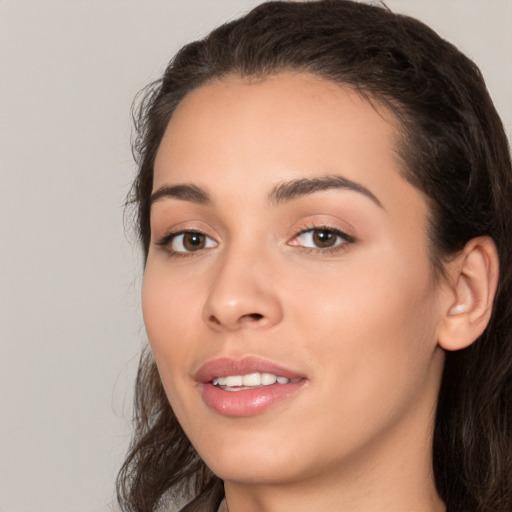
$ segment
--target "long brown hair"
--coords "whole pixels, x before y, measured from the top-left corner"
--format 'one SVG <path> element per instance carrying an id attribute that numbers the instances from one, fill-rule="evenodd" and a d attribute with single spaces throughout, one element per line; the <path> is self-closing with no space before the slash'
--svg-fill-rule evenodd
<path id="1" fill-rule="evenodd" d="M 186 45 L 169 64 L 161 79 L 148 87 L 135 113 L 136 138 L 134 149 L 139 170 L 128 201 L 135 206 L 137 228 L 145 256 L 150 242 L 149 201 L 153 183 L 153 163 L 163 134 L 176 106 L 191 90 L 230 74 L 259 78 L 287 70 L 312 73 L 350 87 L 372 101 L 382 102 L 392 109 L 402 125 L 402 138 L 398 151 L 404 163 L 404 177 L 425 194 L 429 203 L 431 220 L 430 238 L 432 264 L 442 274 L 443 263 L 474 237 L 485 235 L 492 237 L 498 249 L 501 271 L 493 316 L 484 334 L 467 349 L 447 353 L 435 425 L 433 462 L 437 489 L 450 512 L 511 512 L 512 503 L 512 173 L 509 148 L 504 130 L 476 65 L 420 21 L 391 12 L 383 7 L 344 0 L 324 0 L 308 2 L 266 2 L 243 17 L 217 28 L 204 39 Z M 168 499 L 185 496 L 194 500 L 185 510 L 215 510 L 223 496 L 222 482 L 207 468 L 189 442 L 176 419 L 166 397 L 153 358 L 148 351 L 142 355 L 137 379 L 135 403 L 135 430 L 130 450 L 118 477 L 118 498 L 125 512 L 151 512 Z"/>

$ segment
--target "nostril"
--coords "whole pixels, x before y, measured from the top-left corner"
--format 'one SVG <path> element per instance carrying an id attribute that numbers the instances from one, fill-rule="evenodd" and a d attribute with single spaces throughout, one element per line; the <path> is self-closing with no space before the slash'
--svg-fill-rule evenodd
<path id="1" fill-rule="evenodd" d="M 248 314 L 243 316 L 242 319 L 253 320 L 255 321 L 260 320 L 263 318 L 263 314 L 253 313 L 252 314 Z"/>
<path id="2" fill-rule="evenodd" d="M 213 315 L 211 315 L 208 317 L 208 321 L 215 324 L 220 325 L 220 321 Z"/>
<path id="3" fill-rule="evenodd" d="M 251 313 L 249 314 L 245 314 L 238 317 L 228 318 L 230 317 L 219 317 L 215 315 L 209 315 L 207 320 L 210 325 L 223 326 L 230 328 L 235 328 L 237 325 L 240 326 L 244 324 L 257 323 L 263 320 L 266 317 L 262 314 L 256 313 Z"/>

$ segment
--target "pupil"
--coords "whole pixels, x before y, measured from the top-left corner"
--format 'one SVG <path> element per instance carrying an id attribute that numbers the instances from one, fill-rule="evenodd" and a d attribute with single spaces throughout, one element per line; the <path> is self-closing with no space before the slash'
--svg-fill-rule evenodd
<path id="1" fill-rule="evenodd" d="M 188 250 L 195 250 L 203 248 L 205 242 L 204 235 L 197 233 L 189 233 L 184 236 L 183 245 Z"/>
<path id="2" fill-rule="evenodd" d="M 332 232 L 325 230 L 317 231 L 313 234 L 313 240 L 316 245 L 322 247 L 329 247 L 335 244 L 336 236 Z"/>

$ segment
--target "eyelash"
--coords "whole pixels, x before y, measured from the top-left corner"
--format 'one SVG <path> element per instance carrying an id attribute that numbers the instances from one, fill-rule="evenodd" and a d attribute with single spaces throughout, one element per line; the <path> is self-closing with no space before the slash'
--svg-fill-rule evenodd
<path id="1" fill-rule="evenodd" d="M 178 237 L 188 235 L 198 235 L 204 237 L 204 238 L 214 242 L 214 244 L 218 245 L 218 243 L 210 237 L 204 233 L 200 231 L 196 230 L 184 230 L 176 232 L 170 233 L 166 235 L 155 244 L 161 247 L 164 247 L 167 251 L 172 257 L 189 257 L 206 249 L 212 248 L 212 246 L 202 248 L 195 251 L 179 251 L 172 249 L 171 245 Z M 207 241 L 204 243 L 208 243 Z"/>
<path id="2" fill-rule="evenodd" d="M 288 244 L 298 248 L 303 251 L 310 253 L 320 253 L 324 254 L 337 252 L 344 249 L 344 246 L 355 242 L 355 238 L 336 228 L 324 225 L 319 226 L 305 226 L 298 231 L 292 238 Z M 196 230 L 185 230 L 171 233 L 166 235 L 155 244 L 166 249 L 171 257 L 189 257 L 195 254 L 214 247 L 219 244 L 203 232 Z M 319 247 L 307 247 L 297 244 L 291 244 L 294 240 L 298 240 L 301 237 L 310 232 L 323 232 L 336 237 L 335 245 L 323 248 Z M 193 235 L 195 234 L 206 238 L 205 244 L 212 242 L 216 244 L 200 248 L 196 251 L 178 251 L 171 248 L 171 245 L 178 237 L 188 235 Z"/>
<path id="3" fill-rule="evenodd" d="M 295 240 L 309 232 L 325 232 L 332 236 L 334 236 L 338 239 L 333 246 L 321 248 L 319 247 L 306 247 L 302 245 L 295 245 L 301 250 L 306 252 L 326 254 L 333 253 L 344 250 L 346 245 L 354 243 L 356 239 L 337 228 L 326 225 L 308 225 L 301 228 L 297 234 L 291 240 Z"/>

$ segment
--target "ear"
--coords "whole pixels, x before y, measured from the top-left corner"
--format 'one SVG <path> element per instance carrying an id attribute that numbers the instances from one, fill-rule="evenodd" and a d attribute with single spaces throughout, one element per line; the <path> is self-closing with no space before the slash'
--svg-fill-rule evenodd
<path id="1" fill-rule="evenodd" d="M 463 349 L 472 344 L 484 331 L 490 319 L 498 282 L 499 268 L 499 261 L 497 251 L 493 240 L 489 237 L 479 237 L 469 241 L 459 255 L 447 266 L 448 284 L 442 302 L 442 317 L 439 325 L 438 336 L 438 343 L 443 349 L 451 351 Z"/>

